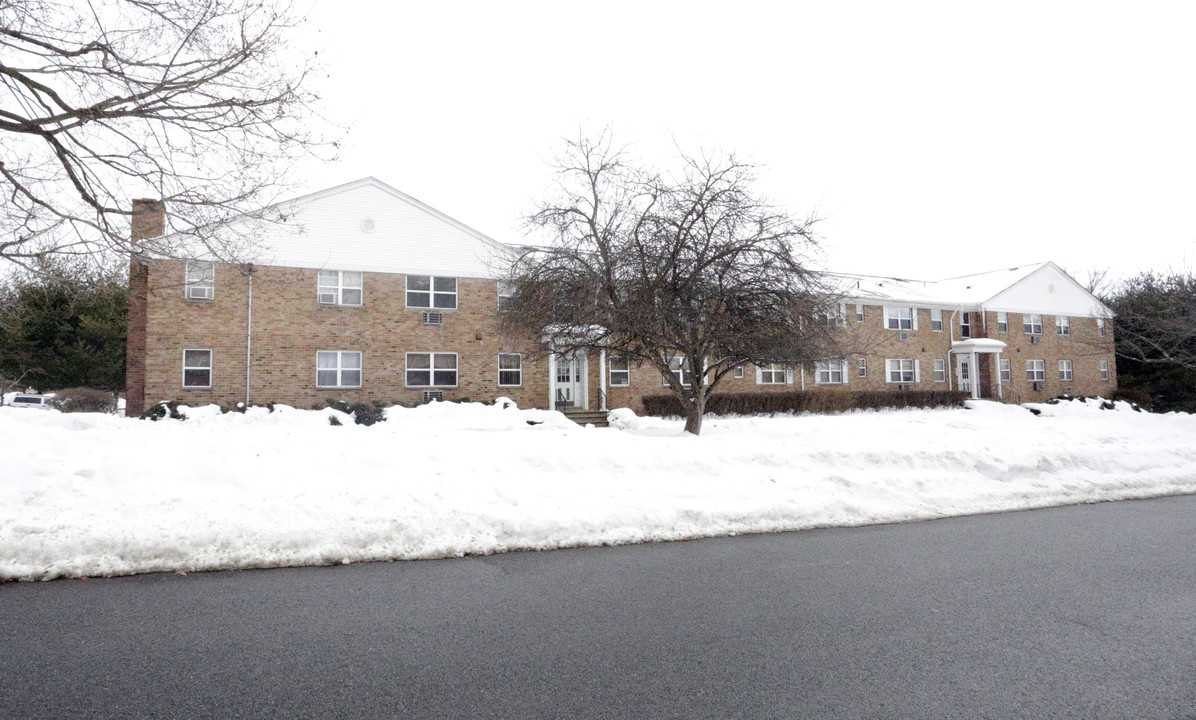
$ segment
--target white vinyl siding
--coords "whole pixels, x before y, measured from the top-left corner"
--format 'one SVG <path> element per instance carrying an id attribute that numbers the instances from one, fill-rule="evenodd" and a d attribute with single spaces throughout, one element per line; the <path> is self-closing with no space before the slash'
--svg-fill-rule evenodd
<path id="1" fill-rule="evenodd" d="M 358 351 L 317 351 L 317 387 L 342 387 L 351 388 L 362 387 L 362 354 Z"/>
<path id="2" fill-rule="evenodd" d="M 206 349 L 184 349 L 183 354 L 183 371 L 182 382 L 184 388 L 210 388 L 212 384 L 212 350 Z"/>

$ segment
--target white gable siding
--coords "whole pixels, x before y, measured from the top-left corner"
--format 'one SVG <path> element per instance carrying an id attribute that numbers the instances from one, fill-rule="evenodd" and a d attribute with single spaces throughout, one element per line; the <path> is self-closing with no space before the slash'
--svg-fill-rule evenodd
<path id="1" fill-rule="evenodd" d="M 285 223 L 263 223 L 261 245 L 255 260 L 263 265 L 471 277 L 499 277 L 511 252 L 493 241 L 371 178 L 363 180 L 277 206 L 276 210 L 287 218 Z M 373 222 L 372 233 L 362 228 L 366 219 Z"/>
<path id="2" fill-rule="evenodd" d="M 1038 270 L 991 298 L 985 305 L 985 310 L 1083 317 L 1111 316 L 1112 312 L 1095 297 L 1052 263 L 1047 263 Z"/>

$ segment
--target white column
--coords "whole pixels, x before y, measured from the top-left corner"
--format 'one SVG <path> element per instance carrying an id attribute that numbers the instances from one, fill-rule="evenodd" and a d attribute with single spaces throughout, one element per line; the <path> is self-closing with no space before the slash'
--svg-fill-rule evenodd
<path id="1" fill-rule="evenodd" d="M 548 367 L 550 375 L 550 382 L 549 389 L 550 393 L 549 402 L 549 409 L 555 411 L 556 407 L 557 376 L 556 367 L 557 357 L 555 353 L 550 353 Z"/>
<path id="2" fill-rule="evenodd" d="M 600 411 L 607 411 L 606 383 L 607 371 L 607 365 L 605 349 L 601 349 L 599 357 L 600 367 L 599 377 L 600 379 Z"/>
<path id="3" fill-rule="evenodd" d="M 1001 374 L 1001 356 L 1000 352 L 995 353 L 995 358 L 997 390 L 997 397 L 998 401 L 1003 400 L 1003 390 Z"/>

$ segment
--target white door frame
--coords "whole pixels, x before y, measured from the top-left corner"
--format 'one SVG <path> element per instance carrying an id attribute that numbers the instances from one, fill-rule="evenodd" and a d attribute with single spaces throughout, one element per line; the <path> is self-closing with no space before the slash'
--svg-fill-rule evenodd
<path id="1" fill-rule="evenodd" d="M 553 354 L 549 363 L 550 383 L 550 409 L 557 410 L 558 394 L 564 399 L 572 400 L 572 407 L 581 410 L 588 410 L 588 356 L 583 350 L 569 355 Z M 561 377 L 567 374 L 568 379 L 562 382 Z"/>

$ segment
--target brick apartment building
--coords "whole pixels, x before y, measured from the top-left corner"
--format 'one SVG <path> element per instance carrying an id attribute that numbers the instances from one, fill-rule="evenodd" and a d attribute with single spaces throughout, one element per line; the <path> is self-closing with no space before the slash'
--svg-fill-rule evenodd
<path id="1" fill-rule="evenodd" d="M 664 391 L 659 372 L 601 353 L 535 358 L 536 339 L 502 337 L 496 315 L 505 289 L 500 279 L 515 251 L 371 177 L 274 206 L 274 220 L 253 226 L 254 260 L 238 264 L 145 259 L 132 264 L 128 357 L 128 413 L 167 399 L 189 404 L 282 403 L 299 407 L 322 406 L 328 399 L 414 403 L 432 399 L 488 401 L 506 395 L 523 407 L 595 409 L 629 407 L 642 412 L 641 397 Z M 816 320 L 840 327 L 848 356 L 800 366 L 745 367 L 721 385 L 722 392 L 793 390 L 962 389 L 976 397 L 1021 402 L 1064 394 L 1108 394 L 1115 386 L 1111 312 L 1052 262 L 937 282 L 837 275 L 843 301 Z M 132 236 L 142 240 L 162 235 L 165 227 L 162 203 L 136 200 Z"/>

